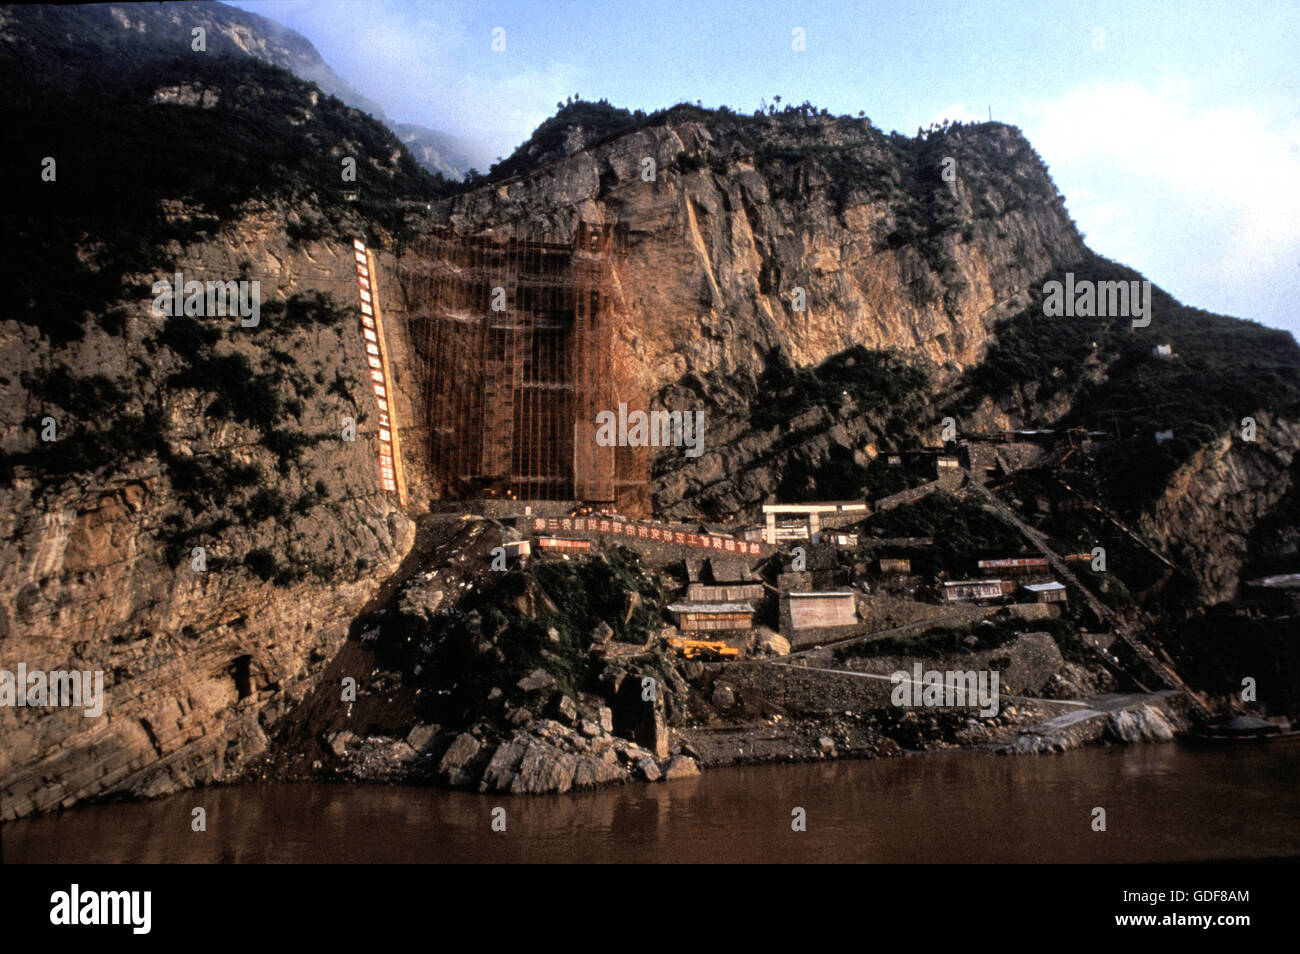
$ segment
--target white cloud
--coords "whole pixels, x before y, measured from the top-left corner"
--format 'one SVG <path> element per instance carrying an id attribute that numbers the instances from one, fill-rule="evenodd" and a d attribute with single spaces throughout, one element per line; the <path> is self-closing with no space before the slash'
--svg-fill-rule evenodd
<path id="1" fill-rule="evenodd" d="M 1052 102 L 1024 106 L 1021 125 L 1047 163 L 1077 222 L 1097 251 L 1141 269 L 1186 303 L 1300 329 L 1300 311 L 1279 312 L 1283 300 L 1276 287 L 1295 288 L 1300 271 L 1300 120 L 1276 115 L 1257 103 L 1204 106 L 1186 79 L 1175 76 L 1151 88 L 1135 82 L 1099 81 L 1071 89 Z"/>
<path id="2" fill-rule="evenodd" d="M 573 65 L 551 60 L 539 66 L 523 55 L 526 39 L 512 29 L 508 15 L 505 19 L 506 51 L 491 52 L 492 26 L 473 23 L 465 9 L 449 4 L 402 5 L 392 0 L 371 0 L 363 4 L 323 0 L 298 0 L 290 6 L 247 0 L 239 5 L 275 19 L 313 39 L 326 62 L 354 89 L 378 103 L 393 120 L 427 125 L 477 144 L 482 169 L 495 157 L 507 155 L 555 110 L 555 103 L 583 87 L 583 72 Z"/>

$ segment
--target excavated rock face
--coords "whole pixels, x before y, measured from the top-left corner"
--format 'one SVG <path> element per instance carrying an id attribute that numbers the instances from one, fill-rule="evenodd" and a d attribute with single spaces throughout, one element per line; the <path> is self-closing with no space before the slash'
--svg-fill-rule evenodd
<path id="1" fill-rule="evenodd" d="M 350 248 L 339 242 L 290 247 L 282 212 L 270 207 L 233 224 L 216 238 L 177 250 L 176 267 L 187 275 L 260 276 L 264 311 L 259 328 L 241 329 L 236 318 L 200 317 L 191 320 L 209 331 L 221 324 L 212 342 L 184 356 L 186 345 L 164 333 L 172 319 L 152 314 L 152 298 L 130 304 L 120 336 L 88 323 L 84 339 L 58 349 L 17 323 L 0 324 L 6 453 L 35 451 L 41 437 L 29 418 L 54 417 L 59 441 L 92 450 L 84 468 L 61 480 L 39 466 L 18 467 L 0 495 L 4 545 L 0 552 L 0 605 L 11 607 L 0 629 L 4 669 L 103 671 L 104 714 L 87 718 L 80 708 L 0 708 L 0 813 L 5 820 L 114 791 L 156 794 L 229 776 L 266 746 L 265 730 L 300 697 L 345 638 L 350 621 L 411 545 L 414 528 L 392 496 L 379 490 L 373 400 L 364 384 L 364 352 L 355 317 L 355 282 Z M 330 297 L 294 317 L 267 305 L 283 295 L 318 291 Z M 260 380 L 243 417 L 213 410 L 221 395 Z M 246 382 L 202 379 L 213 368 L 244 371 Z M 343 415 L 358 417 L 356 442 L 340 440 Z M 97 445 L 76 442 L 109 420 L 108 439 Z M 206 570 L 193 569 L 193 547 L 204 547 Z M 98 409 L 83 403 L 100 392 L 113 395 Z M 98 392 L 83 385 L 92 372 L 101 376 Z M 70 398 L 51 384 L 68 378 Z M 246 365 L 219 363 L 240 354 Z"/>
<path id="2" fill-rule="evenodd" d="M 1174 554 L 1178 562 L 1193 572 L 1204 603 L 1217 603 L 1236 597 L 1241 574 L 1250 552 L 1252 538 L 1271 520 L 1280 501 L 1295 491 L 1295 458 L 1300 449 L 1300 423 L 1258 412 L 1256 440 L 1250 443 L 1230 434 L 1203 449 L 1175 473 L 1150 512 L 1141 520 L 1144 531 Z"/>
<path id="3" fill-rule="evenodd" d="M 673 112 L 666 119 L 559 157 L 524 175 L 480 187 L 434 207 L 432 221 L 468 232 L 505 229 L 570 242 L 578 222 L 616 223 L 629 231 L 615 291 L 613 361 L 621 395 L 632 406 L 706 411 L 703 455 L 653 449 L 651 494 L 655 511 L 672 516 L 733 516 L 772 496 L 785 472 L 822 465 L 832 454 L 857 452 L 880 436 L 885 415 L 855 406 L 809 408 L 807 417 L 756 429 L 749 409 L 765 399 L 759 381 L 774 362 L 791 367 L 814 366 L 853 347 L 893 350 L 930 375 L 929 385 L 908 398 L 914 428 L 945 382 L 983 358 L 997 319 L 1024 309 L 1043 276 L 1087 254 L 1039 158 L 1015 129 L 993 124 L 954 129 L 922 141 L 884 136 L 866 120 L 823 117 L 750 118 Z"/>

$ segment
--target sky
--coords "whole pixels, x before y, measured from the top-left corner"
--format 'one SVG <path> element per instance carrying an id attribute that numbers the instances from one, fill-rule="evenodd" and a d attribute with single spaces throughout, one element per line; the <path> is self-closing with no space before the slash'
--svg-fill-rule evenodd
<path id="1" fill-rule="evenodd" d="M 996 119 L 1019 126 L 1044 160 L 1090 248 L 1134 268 L 1186 304 L 1300 332 L 1300 2 L 884 2 L 880 0 L 804 3 L 708 0 L 516 0 L 238 0 L 233 4 L 283 23 L 308 37 L 343 81 L 377 102 L 394 120 L 419 123 L 480 144 L 483 168 L 521 143 L 569 95 L 650 111 L 686 100 L 751 112 L 763 101 L 810 102 L 837 114 L 865 112 L 879 128 L 908 133 L 939 119 Z"/>

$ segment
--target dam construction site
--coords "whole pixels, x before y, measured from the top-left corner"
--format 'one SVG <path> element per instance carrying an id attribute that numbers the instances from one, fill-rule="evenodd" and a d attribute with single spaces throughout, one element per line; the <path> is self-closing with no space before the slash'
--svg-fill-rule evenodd
<path id="1" fill-rule="evenodd" d="M 1140 743 L 1285 746 L 1300 714 L 1300 347 L 1288 331 L 1199 309 L 1089 246 L 1025 132 L 988 112 L 903 133 L 804 101 L 736 108 L 686 100 L 648 111 L 565 95 L 525 139 L 481 173 L 429 128 L 393 121 L 341 81 L 295 31 L 224 3 L 116 4 L 0 9 L 0 58 L 14 191 L 2 209 L 14 301 L 0 323 L 0 510 L 6 524 L 0 556 L 0 822 L 22 826 L 88 805 L 282 781 L 416 783 L 459 805 L 472 794 L 555 794 L 632 782 L 681 784 L 721 766 L 884 759 L 948 749 L 1020 757 Z"/>
<path id="2" fill-rule="evenodd" d="M 1110 597 L 1104 547 L 1084 552 L 1050 512 L 1089 513 L 1170 577 L 1175 566 L 1158 547 L 1065 483 L 1066 465 L 1103 453 L 1110 433 L 1051 427 L 965 435 L 881 457 L 901 491 L 854 500 L 767 503 L 727 520 L 655 518 L 645 448 L 601 448 L 594 439 L 596 414 L 621 402 L 648 403 L 612 354 L 624 251 L 615 228 L 578 223 L 571 242 L 461 235 L 442 227 L 398 257 L 383 285 L 397 290 L 388 312 L 404 316 L 390 350 L 410 362 L 388 377 L 403 412 L 393 423 L 393 446 L 410 445 L 416 477 L 405 487 L 418 526 L 416 542 L 401 568 L 352 625 L 350 640 L 276 736 L 259 776 L 431 782 L 489 792 L 560 792 L 616 782 L 686 778 L 714 765 L 906 754 L 908 750 L 962 747 L 1004 753 L 1060 752 L 1089 743 L 1168 742 L 1219 714 L 1223 704 L 1188 686 L 1165 651 L 1143 637 L 1152 624 L 1139 602 L 1120 606 Z M 936 672 L 997 671 L 999 691 L 990 711 L 972 688 L 929 707 L 897 708 L 898 686 L 916 685 L 921 666 Z M 989 525 L 975 560 L 945 539 L 942 523 L 931 537 L 893 535 L 890 521 L 928 503 L 955 513 L 959 534 L 973 517 Z M 1022 481 L 1057 489 L 1060 499 L 1028 520 L 999 495 Z M 354 698 L 340 707 L 337 688 L 349 673 L 360 673 Z"/>

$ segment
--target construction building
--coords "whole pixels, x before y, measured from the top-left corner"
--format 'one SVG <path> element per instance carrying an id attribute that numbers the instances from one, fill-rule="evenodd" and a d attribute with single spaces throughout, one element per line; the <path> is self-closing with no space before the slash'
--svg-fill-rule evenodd
<path id="1" fill-rule="evenodd" d="M 995 575 L 1000 576 L 1038 576 L 1050 574 L 1049 561 L 1044 557 L 988 559 L 978 560 L 978 567 L 983 574 L 987 576 Z"/>
<path id="2" fill-rule="evenodd" d="M 1067 591 L 1065 585 L 1057 581 L 1053 582 L 1026 584 L 1023 588 L 1033 601 L 1039 603 L 1067 603 Z"/>
<path id="3" fill-rule="evenodd" d="M 571 539 L 546 536 L 538 537 L 538 545 L 542 550 L 557 551 L 589 551 L 591 547 L 591 541 L 587 539 Z"/>
<path id="4" fill-rule="evenodd" d="M 850 523 L 868 517 L 870 510 L 862 500 L 805 504 L 779 504 L 763 505 L 762 510 L 765 516 L 764 542 L 775 544 L 779 541 L 804 539 L 816 544 L 822 541 L 822 523 L 835 524 Z M 779 521 L 780 517 L 792 516 L 800 518 L 797 522 Z"/>
<path id="5" fill-rule="evenodd" d="M 673 614 L 677 627 L 683 631 L 713 631 L 750 629 L 753 625 L 754 607 L 748 603 L 711 603 L 679 602 L 671 604 L 667 607 Z"/>
<path id="6" fill-rule="evenodd" d="M 448 228 L 416 240 L 398 263 L 398 280 L 404 292 L 429 421 L 428 448 L 435 497 L 615 502 L 645 498 L 649 464 L 646 448 L 599 446 L 596 441 L 596 413 L 618 407 L 620 401 L 640 404 L 611 358 L 618 288 L 616 266 L 624 244 L 613 226 L 579 223 L 571 243 L 495 234 L 466 235 Z"/>
<path id="7" fill-rule="evenodd" d="M 755 574 L 746 562 L 733 559 L 711 558 L 702 561 L 686 560 L 688 601 L 706 603 L 739 602 L 761 600 L 764 596 L 764 585 L 762 579 Z"/>
<path id="8" fill-rule="evenodd" d="M 851 590 L 839 591 L 789 592 L 783 597 L 788 603 L 790 625 L 794 630 L 813 629 L 855 625 L 858 621 L 855 595 Z"/>
<path id="9" fill-rule="evenodd" d="M 1000 579 L 987 579 L 983 580 L 947 581 L 942 584 L 944 599 L 949 602 L 986 600 L 999 598 L 1004 594 L 1003 583 Z"/>

